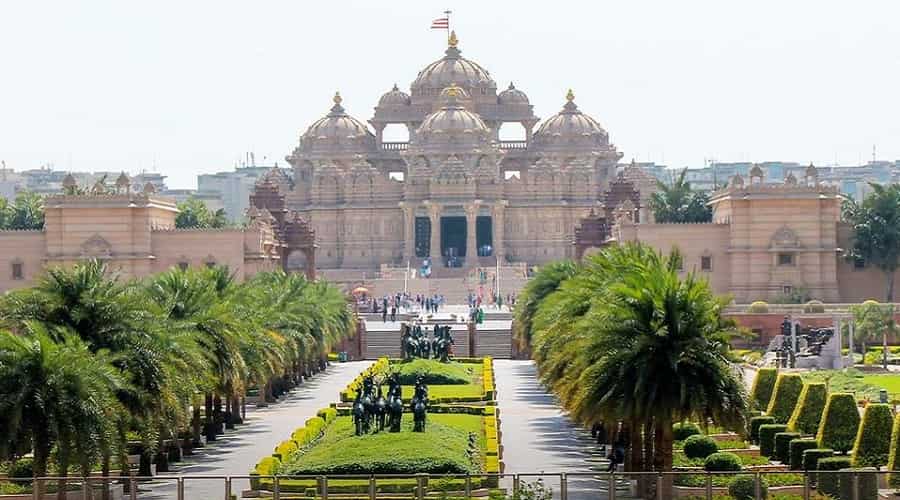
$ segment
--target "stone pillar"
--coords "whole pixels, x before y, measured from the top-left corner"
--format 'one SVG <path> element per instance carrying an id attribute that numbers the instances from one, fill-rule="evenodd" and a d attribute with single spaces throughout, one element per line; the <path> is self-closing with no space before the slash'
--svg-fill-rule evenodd
<path id="1" fill-rule="evenodd" d="M 499 201 L 492 207 L 492 243 L 494 250 L 494 254 L 501 263 L 501 266 L 505 261 L 505 243 L 504 239 L 505 235 L 505 201 Z"/>
<path id="2" fill-rule="evenodd" d="M 473 203 L 465 206 L 467 227 L 466 252 L 466 262 L 468 266 L 476 266 L 478 261 L 476 235 L 477 225 L 478 203 Z"/>
<path id="3" fill-rule="evenodd" d="M 382 124 L 372 124 L 376 132 L 376 147 L 380 149 L 383 143 L 383 132 L 385 128 L 386 124 Z"/>
<path id="4" fill-rule="evenodd" d="M 415 207 L 409 203 L 402 202 L 401 207 L 403 211 L 404 223 L 403 227 L 404 241 L 404 259 L 410 262 L 414 262 L 415 258 Z"/>
<path id="5" fill-rule="evenodd" d="M 440 216 L 442 207 L 437 204 L 429 204 L 429 214 L 431 226 L 430 243 L 430 255 L 433 266 L 437 266 L 441 259 L 440 221 Z"/>

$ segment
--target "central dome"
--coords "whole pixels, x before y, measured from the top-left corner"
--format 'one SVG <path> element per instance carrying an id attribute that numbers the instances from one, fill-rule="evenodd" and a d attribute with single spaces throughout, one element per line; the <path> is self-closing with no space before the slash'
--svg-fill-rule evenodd
<path id="1" fill-rule="evenodd" d="M 437 111 L 427 116 L 422 123 L 416 133 L 416 139 L 419 144 L 452 142 L 459 144 L 475 144 L 490 140 L 491 131 L 479 116 L 465 109 L 458 101 L 466 96 L 464 89 L 454 85 L 445 89 L 440 93 L 444 105 Z"/>
<path id="2" fill-rule="evenodd" d="M 421 70 L 411 86 L 413 95 L 434 95 L 438 92 L 454 84 L 472 88 L 496 88 L 496 84 L 487 70 L 478 64 L 460 56 L 461 52 L 457 47 L 458 40 L 453 32 L 449 41 L 449 45 L 443 58 L 430 64 Z"/>

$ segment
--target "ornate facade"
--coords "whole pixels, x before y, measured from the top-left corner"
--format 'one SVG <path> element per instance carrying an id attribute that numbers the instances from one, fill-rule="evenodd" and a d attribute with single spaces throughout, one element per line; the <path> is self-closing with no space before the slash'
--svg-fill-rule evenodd
<path id="1" fill-rule="evenodd" d="M 368 124 L 348 114 L 338 93 L 329 113 L 308 127 L 287 159 L 293 169 L 291 175 L 268 181 L 278 184 L 290 208 L 299 212 L 316 231 L 318 268 L 376 270 L 383 265 L 415 265 L 428 257 L 438 267 L 452 260 L 455 266 L 494 265 L 496 259 L 537 264 L 575 255 L 572 243 L 576 222 L 591 211 L 613 209 L 604 205 L 620 154 L 601 125 L 579 109 L 570 89 L 559 112 L 540 122 L 526 94 L 512 84 L 498 93 L 498 85 L 486 69 L 463 56 L 453 33 L 443 57 L 423 68 L 405 93 L 396 85 L 381 97 Z M 524 138 L 512 141 L 500 140 L 500 128 L 514 124 L 524 130 Z M 385 142 L 384 131 L 392 126 L 408 131 L 409 141 Z"/>

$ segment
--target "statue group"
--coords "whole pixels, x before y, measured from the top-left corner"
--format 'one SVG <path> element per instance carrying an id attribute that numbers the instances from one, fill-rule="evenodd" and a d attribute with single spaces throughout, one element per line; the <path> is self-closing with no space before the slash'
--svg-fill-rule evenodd
<path id="1" fill-rule="evenodd" d="M 376 384 L 372 376 L 363 379 L 363 385 L 357 393 L 352 408 L 352 413 L 356 435 L 359 436 L 373 432 L 383 432 L 386 426 L 390 432 L 400 432 L 403 412 L 402 387 L 397 373 L 393 373 L 387 378 L 388 386 L 387 397 L 384 396 L 381 383 Z M 414 432 L 424 432 L 428 401 L 428 389 L 422 378 L 418 376 L 410 406 L 414 419 Z"/>
<path id="2" fill-rule="evenodd" d="M 438 359 L 443 362 L 447 362 L 451 359 L 454 342 L 449 325 L 434 325 L 433 338 L 429 339 L 425 328 L 418 324 L 411 325 L 404 323 L 401 327 L 402 350 L 404 359 L 422 358 L 427 359 Z"/>

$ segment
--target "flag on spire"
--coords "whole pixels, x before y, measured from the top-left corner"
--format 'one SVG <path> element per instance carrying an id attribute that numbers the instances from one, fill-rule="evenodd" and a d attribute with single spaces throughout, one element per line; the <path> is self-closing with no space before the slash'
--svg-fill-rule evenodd
<path id="1" fill-rule="evenodd" d="M 431 29 L 449 29 L 449 17 L 438 18 L 433 20 L 431 27 Z"/>

